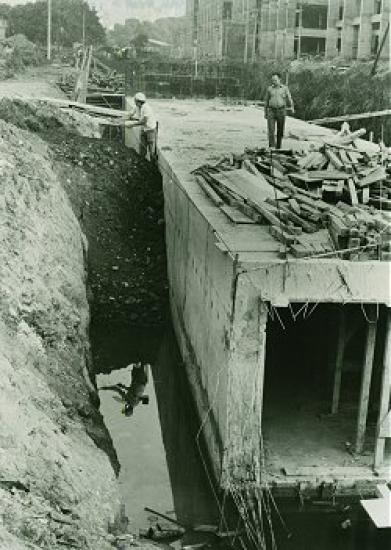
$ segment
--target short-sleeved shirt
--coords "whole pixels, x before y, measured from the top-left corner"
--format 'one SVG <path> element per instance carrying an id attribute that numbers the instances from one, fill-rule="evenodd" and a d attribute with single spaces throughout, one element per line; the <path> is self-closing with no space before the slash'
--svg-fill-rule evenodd
<path id="1" fill-rule="evenodd" d="M 287 86 L 280 84 L 282 85 L 276 86 L 269 86 L 267 90 L 265 101 L 266 107 L 275 108 L 273 109 L 288 107 L 293 107 L 293 101 L 291 95 Z"/>
<path id="2" fill-rule="evenodd" d="M 135 116 L 141 121 L 145 121 L 142 127 L 144 131 L 148 131 L 155 130 L 157 126 L 157 120 L 154 113 L 152 108 L 148 103 L 144 103 L 140 108 L 136 107 L 130 115 Z"/>

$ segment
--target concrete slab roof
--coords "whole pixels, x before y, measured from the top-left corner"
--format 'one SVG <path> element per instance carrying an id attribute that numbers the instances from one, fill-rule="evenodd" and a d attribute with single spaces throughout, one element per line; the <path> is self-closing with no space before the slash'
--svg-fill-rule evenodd
<path id="1" fill-rule="evenodd" d="M 270 236 L 268 226 L 234 224 L 209 200 L 191 175 L 191 171 L 203 164 L 216 162 L 231 152 L 241 154 L 246 148 L 267 147 L 267 127 L 262 108 L 251 105 L 225 105 L 222 101 L 188 100 L 150 100 L 159 120 L 160 167 L 182 189 L 215 231 L 216 237 L 232 256 L 236 257 L 243 269 L 251 273 L 250 278 L 253 287 L 263 292 L 265 298 L 276 304 L 284 305 L 288 301 L 322 301 L 384 303 L 391 306 L 390 277 L 390 263 L 375 261 L 353 262 L 336 258 L 324 259 L 298 260 L 294 258 L 282 259 L 280 254 L 282 244 Z M 334 134 L 333 130 L 311 125 L 303 121 L 287 117 L 285 147 L 297 150 L 308 150 L 312 143 L 320 143 Z M 282 282 L 287 283 L 284 266 L 288 261 L 290 268 L 289 286 L 281 287 Z M 362 140 L 361 147 L 369 151 L 375 151 L 378 147 Z M 275 273 L 267 270 L 272 264 L 276 269 Z M 304 138 L 297 140 L 293 135 Z"/>

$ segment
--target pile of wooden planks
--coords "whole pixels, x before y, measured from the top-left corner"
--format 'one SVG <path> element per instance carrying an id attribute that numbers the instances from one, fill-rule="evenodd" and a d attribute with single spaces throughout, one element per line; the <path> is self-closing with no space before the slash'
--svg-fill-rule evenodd
<path id="1" fill-rule="evenodd" d="M 389 206 L 391 202 L 391 160 L 382 153 L 370 156 L 351 147 L 329 143 L 316 150 L 301 156 L 291 151 L 248 150 L 242 155 L 229 155 L 215 166 L 204 166 L 194 171 L 198 182 L 209 197 L 233 223 L 254 223 L 270 225 L 270 233 L 285 245 L 285 250 L 296 257 L 335 256 L 352 260 L 365 260 L 370 259 L 391 260 L 390 248 L 391 234 Z"/>

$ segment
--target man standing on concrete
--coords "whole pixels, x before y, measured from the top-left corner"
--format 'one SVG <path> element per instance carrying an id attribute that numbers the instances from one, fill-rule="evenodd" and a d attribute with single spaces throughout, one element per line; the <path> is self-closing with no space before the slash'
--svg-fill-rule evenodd
<path id="1" fill-rule="evenodd" d="M 130 114 L 130 120 L 125 123 L 125 127 L 130 127 L 141 126 L 141 150 L 140 152 L 143 157 L 147 157 L 148 152 L 151 161 L 155 158 L 156 154 L 157 130 L 157 121 L 151 106 L 147 103 L 146 96 L 140 92 L 136 94 L 134 99 L 135 103 L 135 109 Z"/>
<path id="2" fill-rule="evenodd" d="M 294 104 L 288 87 L 282 84 L 280 75 L 277 73 L 273 73 L 271 80 L 271 86 L 268 87 L 265 99 L 265 117 L 268 123 L 268 131 L 269 147 L 279 149 L 281 148 L 285 125 L 286 111 L 289 110 L 294 114 Z M 275 137 L 275 132 L 277 126 L 277 143 Z"/>

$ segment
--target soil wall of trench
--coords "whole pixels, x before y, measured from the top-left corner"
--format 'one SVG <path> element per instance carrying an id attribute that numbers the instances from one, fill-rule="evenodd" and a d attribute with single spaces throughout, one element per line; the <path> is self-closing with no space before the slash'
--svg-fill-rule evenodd
<path id="1" fill-rule="evenodd" d="M 95 373 L 125 366 L 132 361 L 153 361 L 154 338 L 158 346 L 160 330 L 166 320 L 167 290 L 162 188 L 160 174 L 118 140 L 97 139 L 99 132 L 93 120 L 77 113 L 65 113 L 43 102 L 2 99 L 0 103 L 0 550 L 80 548 L 84 550 L 104 550 L 111 548 L 128 548 L 121 535 L 133 529 L 122 516 L 117 477 L 120 466 L 111 439 L 100 414 Z M 131 546 L 148 550 L 152 546 L 135 538 Z M 140 327 L 148 327 L 148 339 L 144 343 L 137 332 Z"/>
<path id="2" fill-rule="evenodd" d="M 113 538 L 109 531 L 120 505 L 116 480 L 117 460 L 110 438 L 98 410 L 98 400 L 91 365 L 88 335 L 90 318 L 86 290 L 86 240 L 66 194 L 53 167 L 49 147 L 37 136 L 0 120 L 0 491 L 0 548 L 6 550 L 41 548 L 59 549 L 64 547 L 100 550 L 112 548 Z"/>

